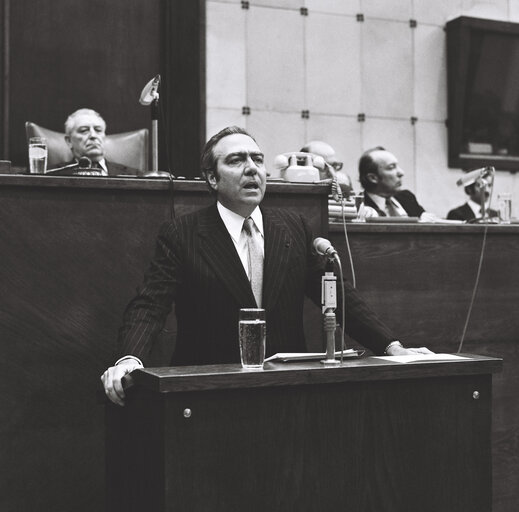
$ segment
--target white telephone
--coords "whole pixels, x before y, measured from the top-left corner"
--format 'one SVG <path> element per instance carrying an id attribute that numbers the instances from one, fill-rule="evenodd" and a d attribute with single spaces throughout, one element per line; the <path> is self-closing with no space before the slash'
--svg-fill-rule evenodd
<path id="1" fill-rule="evenodd" d="M 311 153 L 301 152 L 289 152 L 278 155 L 274 160 L 274 167 L 280 171 L 280 177 L 290 182 L 312 182 L 320 180 L 320 171 L 325 170 L 325 162 L 322 157 Z"/>

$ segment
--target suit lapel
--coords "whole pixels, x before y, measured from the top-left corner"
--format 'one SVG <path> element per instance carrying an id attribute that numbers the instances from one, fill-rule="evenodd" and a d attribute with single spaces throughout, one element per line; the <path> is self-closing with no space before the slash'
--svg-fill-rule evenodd
<path id="1" fill-rule="evenodd" d="M 368 206 L 376 210 L 380 217 L 381 216 L 387 216 L 385 212 L 378 207 L 377 205 L 371 198 L 367 193 L 365 193 L 364 202 L 365 206 Z"/>
<path id="2" fill-rule="evenodd" d="M 463 206 L 464 210 L 466 210 L 462 213 L 465 215 L 468 220 L 472 220 L 476 218 L 476 217 L 472 209 L 468 203 L 465 203 Z"/>
<path id="3" fill-rule="evenodd" d="M 200 243 L 200 251 L 202 256 L 218 277 L 222 283 L 236 299 L 242 307 L 255 307 L 255 301 L 250 284 L 233 242 L 224 224 L 219 215 L 215 204 L 207 209 L 202 211 L 199 219 L 198 232 Z"/>
<path id="4" fill-rule="evenodd" d="M 265 256 L 263 290 L 263 303 L 265 308 L 274 306 L 283 284 L 286 273 L 288 269 L 289 256 L 291 251 L 292 241 L 286 225 L 276 211 L 262 210 L 265 236 L 264 240 Z"/>

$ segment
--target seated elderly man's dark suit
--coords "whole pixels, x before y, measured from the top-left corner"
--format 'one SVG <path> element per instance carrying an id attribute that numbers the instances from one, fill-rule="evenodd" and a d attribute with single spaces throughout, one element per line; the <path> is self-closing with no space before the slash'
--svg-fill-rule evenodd
<path id="1" fill-rule="evenodd" d="M 105 163 L 107 171 L 109 176 L 128 175 L 138 175 L 138 170 L 134 168 L 130 167 L 114 162 L 109 161 L 105 159 Z M 64 162 L 57 165 L 52 168 L 54 169 L 49 169 L 49 171 L 77 163 L 75 159 L 68 162 Z M 75 168 L 71 168 L 71 172 L 72 174 Z M 95 165 L 93 162 L 93 168 Z"/>
<path id="2" fill-rule="evenodd" d="M 399 202 L 410 217 L 420 217 L 425 210 L 418 202 L 414 194 L 408 190 L 403 190 L 396 193 L 393 197 Z M 380 216 L 387 216 L 386 212 L 378 208 L 374 201 L 368 196 L 370 195 L 365 194 L 364 203 L 367 206 L 369 206 L 377 211 Z"/>
<path id="3" fill-rule="evenodd" d="M 467 202 L 465 204 L 453 209 L 448 212 L 447 219 L 454 220 L 459 220 L 470 221 L 476 219 L 474 212 Z M 487 213 L 489 218 L 497 217 L 499 216 L 498 212 L 490 208 Z"/>
<path id="4" fill-rule="evenodd" d="M 232 240 L 214 204 L 208 208 L 178 218 L 163 225 L 158 236 L 155 255 L 138 294 L 127 307 L 119 337 L 119 351 L 121 355 L 131 354 L 142 359 L 145 365 L 151 344 L 162 328 L 174 302 L 178 328 L 175 350 L 170 365 L 239 363 L 238 326 L 239 309 L 245 307 L 257 307 L 250 284 Z M 303 303 L 305 294 L 319 305 L 321 297 L 321 277 L 323 273 L 323 259 L 312 252 L 312 236 L 303 216 L 288 211 L 262 208 L 264 227 L 264 271 L 262 307 L 266 309 L 267 331 L 267 355 L 279 352 L 306 352 L 303 328 Z M 346 282 L 346 332 L 361 343 L 380 354 L 394 337 L 349 284 Z"/>

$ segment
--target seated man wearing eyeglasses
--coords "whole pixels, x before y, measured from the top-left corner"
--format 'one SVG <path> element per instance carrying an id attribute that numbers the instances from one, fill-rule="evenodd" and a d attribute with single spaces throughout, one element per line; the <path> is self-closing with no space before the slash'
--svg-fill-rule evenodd
<path id="1" fill-rule="evenodd" d="M 343 164 L 342 162 L 338 160 L 336 153 L 332 146 L 322 141 L 315 140 L 307 143 L 301 150 L 301 152 L 310 153 L 320 156 L 324 159 L 326 166 L 325 170 L 320 173 L 320 178 L 325 179 L 337 176 L 337 181 L 341 188 L 343 195 L 347 198 L 352 192 L 352 183 L 350 177 L 344 172 L 342 172 Z"/>

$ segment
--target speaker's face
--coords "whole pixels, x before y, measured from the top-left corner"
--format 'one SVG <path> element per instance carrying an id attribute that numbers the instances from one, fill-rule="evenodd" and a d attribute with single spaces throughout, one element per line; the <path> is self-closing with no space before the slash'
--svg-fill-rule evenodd
<path id="1" fill-rule="evenodd" d="M 216 192 L 219 201 L 225 206 L 236 213 L 245 217 L 249 215 L 262 200 L 265 192 L 266 184 L 266 171 L 263 154 L 254 140 L 245 134 L 232 134 L 221 139 L 214 148 L 214 154 L 217 160 L 217 173 L 209 176 L 209 184 Z"/>

